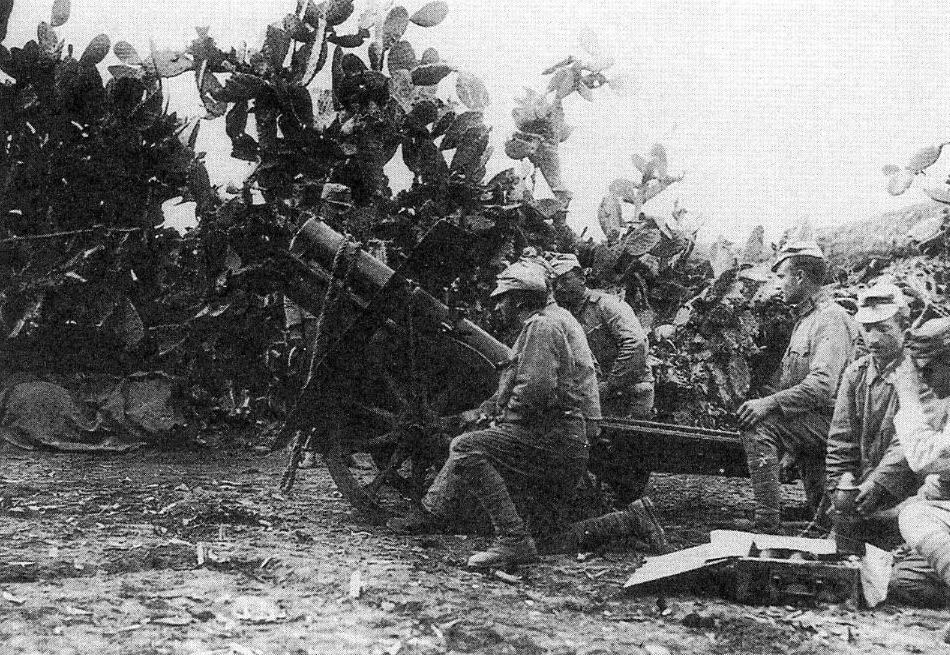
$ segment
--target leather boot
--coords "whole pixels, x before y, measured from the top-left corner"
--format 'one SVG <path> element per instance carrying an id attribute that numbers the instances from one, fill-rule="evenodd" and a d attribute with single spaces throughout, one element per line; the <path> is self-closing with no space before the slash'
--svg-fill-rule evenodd
<path id="1" fill-rule="evenodd" d="M 537 560 L 537 549 L 508 491 L 505 481 L 494 467 L 485 459 L 478 457 L 472 457 L 460 461 L 458 468 L 472 494 L 476 497 L 489 516 L 496 535 L 496 541 L 487 551 L 476 553 L 468 561 L 468 566 L 475 568 L 485 568 L 505 566 Z"/>
<path id="2" fill-rule="evenodd" d="M 652 503 L 649 498 L 644 497 L 633 502 L 626 509 L 573 523 L 568 530 L 557 535 L 544 544 L 546 550 L 553 552 L 575 552 L 593 549 L 617 538 L 634 537 L 648 544 L 653 552 L 663 554 L 670 551 L 665 533 L 656 516 Z"/>
<path id="3" fill-rule="evenodd" d="M 534 562 L 538 560 L 538 552 L 533 540 L 529 535 L 520 539 L 510 538 L 498 538 L 488 550 L 473 554 L 467 561 L 467 568 L 504 568 L 516 565 Z"/>
<path id="4" fill-rule="evenodd" d="M 669 551 L 669 546 L 664 529 L 660 523 L 653 504 L 650 498 L 645 496 L 629 504 L 627 510 L 636 520 L 638 536 L 648 543 L 656 553 L 663 554 Z"/>
<path id="5" fill-rule="evenodd" d="M 754 497 L 755 514 L 754 519 L 755 530 L 770 531 L 778 529 L 781 525 L 780 516 L 781 492 L 779 480 L 779 461 L 776 453 L 771 452 L 760 444 L 755 431 L 748 431 L 743 433 L 743 439 Z"/>
<path id="6" fill-rule="evenodd" d="M 423 508 L 414 508 L 404 516 L 390 518 L 385 525 L 392 531 L 398 534 L 405 535 L 412 535 L 429 534 L 442 531 L 445 526 L 443 521 L 437 516 Z"/>
<path id="7" fill-rule="evenodd" d="M 798 461 L 798 466 L 802 481 L 806 497 L 806 501 L 811 511 L 812 517 L 817 512 L 824 494 L 825 478 L 824 459 L 808 458 L 801 457 Z"/>

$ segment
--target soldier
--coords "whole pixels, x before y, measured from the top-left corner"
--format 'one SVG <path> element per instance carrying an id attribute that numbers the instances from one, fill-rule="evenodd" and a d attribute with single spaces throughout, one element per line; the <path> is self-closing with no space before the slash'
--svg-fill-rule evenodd
<path id="1" fill-rule="evenodd" d="M 607 415 L 644 419 L 650 417 L 654 401 L 654 379 L 648 362 L 649 350 L 647 336 L 632 308 L 617 296 L 603 291 L 588 288 L 583 270 L 576 256 L 572 254 L 552 253 L 548 260 L 555 274 L 555 296 L 558 303 L 570 311 L 583 326 L 592 352 L 599 367 L 599 387 L 602 411 Z"/>
<path id="2" fill-rule="evenodd" d="M 834 498 L 834 489 L 844 474 L 851 473 L 859 484 L 860 490 L 857 497 L 857 511 L 864 519 L 861 541 L 870 541 L 888 549 L 900 543 L 897 527 L 897 504 L 913 494 L 919 486 L 917 477 L 908 467 L 901 450 L 894 439 L 894 415 L 897 410 L 897 395 L 888 377 L 903 355 L 904 333 L 908 323 L 910 310 L 904 295 L 894 284 L 880 283 L 858 294 L 858 310 L 855 316 L 864 343 L 870 353 L 858 359 L 847 368 L 842 378 L 828 436 L 826 462 L 827 491 Z"/>
<path id="3" fill-rule="evenodd" d="M 907 355 L 897 367 L 892 377 L 899 400 L 899 408 L 894 418 L 895 436 L 912 470 L 927 477 L 916 498 L 901 508 L 898 518 L 901 535 L 913 552 L 895 565 L 890 583 L 890 597 L 896 600 L 924 606 L 945 606 L 950 598 L 950 476 L 950 424 L 947 419 L 950 408 L 950 317 L 931 320 L 911 332 L 907 341 Z"/>
<path id="4" fill-rule="evenodd" d="M 825 447 L 839 381 L 852 355 L 857 329 L 853 319 L 822 290 L 827 261 L 815 242 L 792 242 L 780 252 L 773 267 L 779 278 L 784 301 L 793 306 L 797 319 L 784 357 L 779 391 L 765 397 L 746 401 L 738 410 L 755 500 L 755 529 L 772 530 L 780 527 L 780 505 L 779 454 L 787 451 L 797 459 L 808 502 L 813 511 L 817 510 L 824 490 Z"/>
<path id="5" fill-rule="evenodd" d="M 508 485 L 528 487 L 557 503 L 568 502 L 586 468 L 589 451 L 588 435 L 595 436 L 601 415 L 593 358 L 581 327 L 569 313 L 549 299 L 548 276 L 542 265 L 522 258 L 498 276 L 497 287 L 491 294 L 501 319 L 522 324 L 508 367 L 503 371 L 496 394 L 482 405 L 483 412 L 492 423 L 484 429 L 466 433 L 452 440 L 449 456 L 422 502 L 428 513 L 422 522 L 435 527 L 448 521 L 465 491 L 476 498 L 491 519 L 496 537 L 493 546 L 468 558 L 469 568 L 494 568 L 536 560 L 537 548 L 513 501 Z M 391 520 L 391 527 L 400 531 L 407 527 Z"/>
<path id="6" fill-rule="evenodd" d="M 582 325 L 597 364 L 602 411 L 607 416 L 647 419 L 651 416 L 654 400 L 654 379 L 648 362 L 649 348 L 647 336 L 631 307 L 615 295 L 587 287 L 585 275 L 576 255 L 550 252 L 549 261 L 555 275 L 555 296 L 559 304 L 568 309 Z M 629 450 L 632 444 L 623 441 L 609 443 L 599 442 L 592 445 L 591 470 L 614 490 L 617 507 L 627 506 L 642 493 L 649 479 L 649 472 L 640 468 Z"/>

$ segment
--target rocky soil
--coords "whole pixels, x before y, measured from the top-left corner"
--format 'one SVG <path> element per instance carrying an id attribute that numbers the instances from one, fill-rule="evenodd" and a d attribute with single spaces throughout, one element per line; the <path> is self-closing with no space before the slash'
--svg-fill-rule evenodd
<path id="1" fill-rule="evenodd" d="M 935 653 L 948 613 L 887 607 L 870 612 L 837 605 L 813 607 L 755 607 L 726 602 L 695 588 L 633 597 L 621 594 L 622 583 L 643 560 L 634 543 L 587 555 L 551 555 L 509 577 L 464 571 L 462 564 L 472 550 L 484 544 L 484 537 L 457 535 L 402 537 L 361 521 L 342 500 L 323 468 L 302 471 L 291 500 L 276 493 L 284 457 L 219 451 L 151 452 L 117 457 L 0 453 L 0 648 L 5 653 L 165 653 L 259 655 L 487 653 L 537 655 L 711 653 Z M 654 476 L 650 491 L 677 548 L 704 542 L 712 528 L 729 526 L 750 509 L 748 481 L 694 476 Z"/>

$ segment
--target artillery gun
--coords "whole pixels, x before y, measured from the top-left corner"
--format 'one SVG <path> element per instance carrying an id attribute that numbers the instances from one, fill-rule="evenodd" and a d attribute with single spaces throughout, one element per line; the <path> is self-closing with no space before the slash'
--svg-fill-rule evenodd
<path id="1" fill-rule="evenodd" d="M 447 456 L 450 439 L 465 428 L 458 413 L 477 406 L 495 390 L 500 368 L 510 360 L 511 349 L 433 296 L 450 283 L 466 265 L 475 242 L 473 235 L 445 221 L 437 222 L 396 271 L 353 245 L 323 221 L 311 218 L 298 229 L 287 257 L 295 273 L 287 278 L 284 291 L 296 303 L 321 318 L 322 328 L 333 333 L 314 356 L 309 377 L 285 426 L 285 433 L 310 434 L 311 444 L 322 456 L 341 494 L 369 519 L 379 521 L 422 498 L 433 472 Z M 746 476 L 745 456 L 737 433 L 605 416 L 602 426 L 602 438 L 633 440 L 636 457 L 630 468 L 633 479 L 645 484 L 648 471 Z M 339 312 L 330 321 L 323 301 L 327 284 L 343 287 Z M 372 469 L 352 467 L 353 453 L 365 453 L 360 462 Z"/>

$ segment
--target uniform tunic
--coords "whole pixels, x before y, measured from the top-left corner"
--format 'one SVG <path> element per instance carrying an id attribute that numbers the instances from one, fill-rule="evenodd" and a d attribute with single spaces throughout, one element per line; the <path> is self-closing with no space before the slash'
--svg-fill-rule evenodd
<path id="1" fill-rule="evenodd" d="M 894 367 L 894 362 L 881 368 L 871 355 L 865 355 L 850 365 L 843 376 L 828 436 L 826 463 L 827 490 L 833 491 L 842 475 L 847 472 L 852 472 L 860 483 L 870 479 L 886 489 L 895 500 L 902 500 L 917 491 L 918 478 L 909 468 L 903 453 L 894 437 L 894 418 L 898 405 L 898 397 L 889 376 Z"/>
<path id="2" fill-rule="evenodd" d="M 581 326 L 571 314 L 552 302 L 526 320 L 513 349 L 513 354 L 499 381 L 498 392 L 482 406 L 493 410 L 494 420 L 490 427 L 460 435 L 452 440 L 449 456 L 423 500 L 424 506 L 435 515 L 446 518 L 461 510 L 465 490 L 472 487 L 472 471 L 489 466 L 498 472 L 493 485 L 504 484 L 505 488 L 478 488 L 475 495 L 492 517 L 497 533 L 511 537 L 521 537 L 527 529 L 519 516 L 495 501 L 511 492 L 522 499 L 527 496 L 549 506 L 560 506 L 568 501 L 585 469 L 589 454 L 588 421 L 596 422 L 601 416 L 594 360 Z"/>
<path id="3" fill-rule="evenodd" d="M 514 345 L 512 357 L 500 378 L 498 391 L 495 397 L 496 413 L 503 421 L 518 422 L 534 421 L 564 414 L 595 420 L 602 418 L 594 359 L 583 330 L 576 319 L 566 310 L 552 302 L 527 319 Z"/>
<path id="4" fill-rule="evenodd" d="M 786 451 L 796 457 L 809 505 L 816 510 L 824 492 L 826 441 L 835 404 L 835 398 L 842 375 L 851 358 L 858 333 L 856 324 L 846 311 L 822 291 L 796 307 L 797 320 L 783 359 L 779 391 L 772 395 L 778 408 L 742 435 L 757 505 L 757 519 L 766 522 L 778 522 L 781 499 L 778 466 L 780 455 Z"/>
<path id="5" fill-rule="evenodd" d="M 950 400 L 937 398 L 930 390 L 916 382 L 917 392 L 899 384 L 900 406 L 894 418 L 895 437 L 911 470 L 927 477 L 916 498 L 901 507 L 899 518 L 900 533 L 912 551 L 894 565 L 889 592 L 897 601 L 926 606 L 941 606 L 946 604 L 950 594 L 947 583 L 933 568 L 930 559 L 916 550 L 933 534 L 950 534 L 950 424 L 947 420 Z M 906 376 L 908 372 L 899 368 L 894 376 Z M 945 559 L 950 553 L 945 552 L 940 554 Z"/>
<path id="6" fill-rule="evenodd" d="M 843 308 L 821 292 L 796 307 L 797 320 L 784 356 L 779 391 L 773 395 L 784 415 L 789 416 L 814 411 L 823 413 L 830 417 L 835 407 L 835 399 L 841 376 L 851 359 L 858 332 L 856 324 Z"/>
<path id="7" fill-rule="evenodd" d="M 654 377 L 648 361 L 649 349 L 647 336 L 631 307 L 615 295 L 598 290 L 588 289 L 581 304 L 573 313 L 584 328 L 590 348 L 598 364 L 602 407 L 604 412 L 610 415 L 648 417 L 652 409 Z"/>

